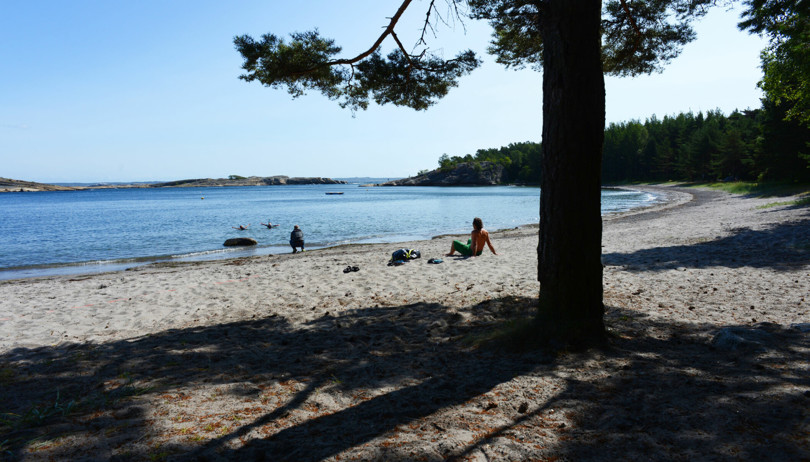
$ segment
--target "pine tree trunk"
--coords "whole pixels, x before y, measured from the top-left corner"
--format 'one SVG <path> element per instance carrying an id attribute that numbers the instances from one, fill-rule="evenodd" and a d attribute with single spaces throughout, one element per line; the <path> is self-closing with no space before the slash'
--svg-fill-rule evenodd
<path id="1" fill-rule="evenodd" d="M 602 344 L 605 338 L 602 297 L 601 233 L 601 161 L 605 121 L 605 99 L 604 80 L 601 65 L 601 2 L 597 0 L 546 0 L 543 21 L 543 115 L 542 168 L 538 257 L 538 278 L 541 284 L 538 323 L 539 335 L 552 342 L 575 346 Z"/>

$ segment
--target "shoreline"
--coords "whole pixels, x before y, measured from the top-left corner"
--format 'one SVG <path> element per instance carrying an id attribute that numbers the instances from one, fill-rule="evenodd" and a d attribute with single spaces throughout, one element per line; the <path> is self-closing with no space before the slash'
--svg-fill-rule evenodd
<path id="1" fill-rule="evenodd" d="M 251 460 L 263 457 L 287 460 L 440 460 L 450 458 L 479 460 L 730 459 L 737 458 L 795 460 L 810 459 L 807 362 L 810 340 L 810 206 L 768 206 L 775 200 L 737 196 L 712 190 L 651 185 L 674 200 L 643 210 L 603 218 L 603 275 L 605 318 L 611 345 L 608 350 L 557 353 L 505 351 L 475 344 L 508 322 L 533 315 L 538 292 L 536 226 L 491 232 L 497 256 L 487 252 L 475 259 L 445 257 L 451 237 L 404 243 L 351 245 L 295 254 L 139 267 L 125 272 L 0 281 L 0 380 L 6 395 L 0 415 L 46 415 L 42 420 L 9 418 L 5 447 L 16 460 L 96 458 Z M 401 246 L 420 250 L 423 257 L 400 266 L 386 266 L 392 252 Z M 441 264 L 427 264 L 429 258 L 444 258 Z"/>
<path id="2" fill-rule="evenodd" d="M 111 273 L 125 271 L 144 266 L 169 263 L 179 264 L 209 261 L 219 261 L 237 258 L 264 257 L 287 253 L 287 246 L 252 246 L 236 248 L 220 248 L 195 252 L 185 255 L 163 255 L 123 258 L 114 260 L 55 263 L 0 269 L 0 282 L 25 279 Z M 637 206 L 630 210 L 619 212 L 608 212 L 603 215 L 603 219 L 628 213 L 639 213 L 651 208 L 671 207 L 677 205 L 678 196 L 666 191 L 640 187 L 624 187 L 610 186 L 602 189 L 648 192 L 663 196 L 664 200 L 656 200 L 655 204 Z M 431 240 L 452 236 L 458 237 L 458 234 L 449 233 L 430 236 L 419 240 L 396 238 L 382 242 L 356 242 L 340 243 L 332 245 L 311 247 L 308 251 L 327 249 L 350 245 L 388 244 L 392 245 Z M 537 227 L 537 223 L 528 223 L 513 227 L 493 230 L 497 232 L 526 227 Z M 675 199 L 666 196 L 673 195 Z"/>

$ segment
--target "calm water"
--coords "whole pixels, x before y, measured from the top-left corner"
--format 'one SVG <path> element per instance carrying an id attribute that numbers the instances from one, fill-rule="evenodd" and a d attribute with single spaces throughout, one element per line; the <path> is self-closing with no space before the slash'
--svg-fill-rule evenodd
<path id="1" fill-rule="evenodd" d="M 0 279 L 116 270 L 162 259 L 210 259 L 289 252 L 289 233 L 296 223 L 303 229 L 308 249 L 350 243 L 397 242 L 429 238 L 441 234 L 469 232 L 473 215 L 480 216 L 489 231 L 538 222 L 540 189 L 528 187 L 360 187 L 356 185 L 309 185 L 211 188 L 113 189 L 62 192 L 0 193 Z M 656 197 L 647 193 L 605 189 L 602 194 L 602 213 L 623 210 L 655 201 Z M 252 237 L 260 244 L 251 248 L 224 248 L 222 242 L 231 237 Z M 270 230 L 259 224 L 268 220 L 281 226 Z M 231 228 L 241 224 L 251 226 L 245 232 Z M 340 195 L 327 195 L 326 192 L 344 192 Z"/>

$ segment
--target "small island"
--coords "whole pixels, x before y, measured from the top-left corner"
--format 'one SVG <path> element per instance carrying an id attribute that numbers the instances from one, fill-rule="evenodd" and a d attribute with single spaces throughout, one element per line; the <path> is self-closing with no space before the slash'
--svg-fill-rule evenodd
<path id="1" fill-rule="evenodd" d="M 236 186 L 257 186 L 280 185 L 300 185 L 323 184 L 347 184 L 344 181 L 318 177 L 290 177 L 281 175 L 277 176 L 263 177 L 252 176 L 246 177 L 232 175 L 225 179 L 190 179 L 159 183 L 150 184 L 149 187 L 213 187 Z"/>
<path id="2" fill-rule="evenodd" d="M 19 192 L 42 191 L 55 191 L 76 190 L 81 188 L 72 187 L 48 184 L 3 178 L 0 178 L 0 192 Z"/>
<path id="3" fill-rule="evenodd" d="M 95 189 L 151 188 L 178 187 L 212 187 L 245 186 L 292 185 L 325 184 L 347 184 L 344 181 L 318 177 L 291 177 L 280 175 L 276 176 L 262 177 L 253 176 L 249 177 L 244 177 L 232 175 L 227 178 L 213 179 L 209 178 L 203 179 L 190 179 L 167 182 L 119 183 L 94 184 L 87 186 L 67 186 L 4 178 L 0 178 L 0 192 L 24 192 L 47 191 L 69 191 Z"/>

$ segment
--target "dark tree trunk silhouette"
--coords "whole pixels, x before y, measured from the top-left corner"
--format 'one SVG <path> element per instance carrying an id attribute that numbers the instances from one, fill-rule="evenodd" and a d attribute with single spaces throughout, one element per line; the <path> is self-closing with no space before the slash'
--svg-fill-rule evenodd
<path id="1" fill-rule="evenodd" d="M 605 117 L 605 93 L 601 58 L 600 1 L 547 0 L 543 23 L 543 109 L 542 168 L 538 257 L 538 279 L 541 283 L 538 315 L 539 335 L 554 342 L 584 346 L 603 343 L 605 336 L 603 317 L 602 288 L 600 188 L 602 151 Z"/>

